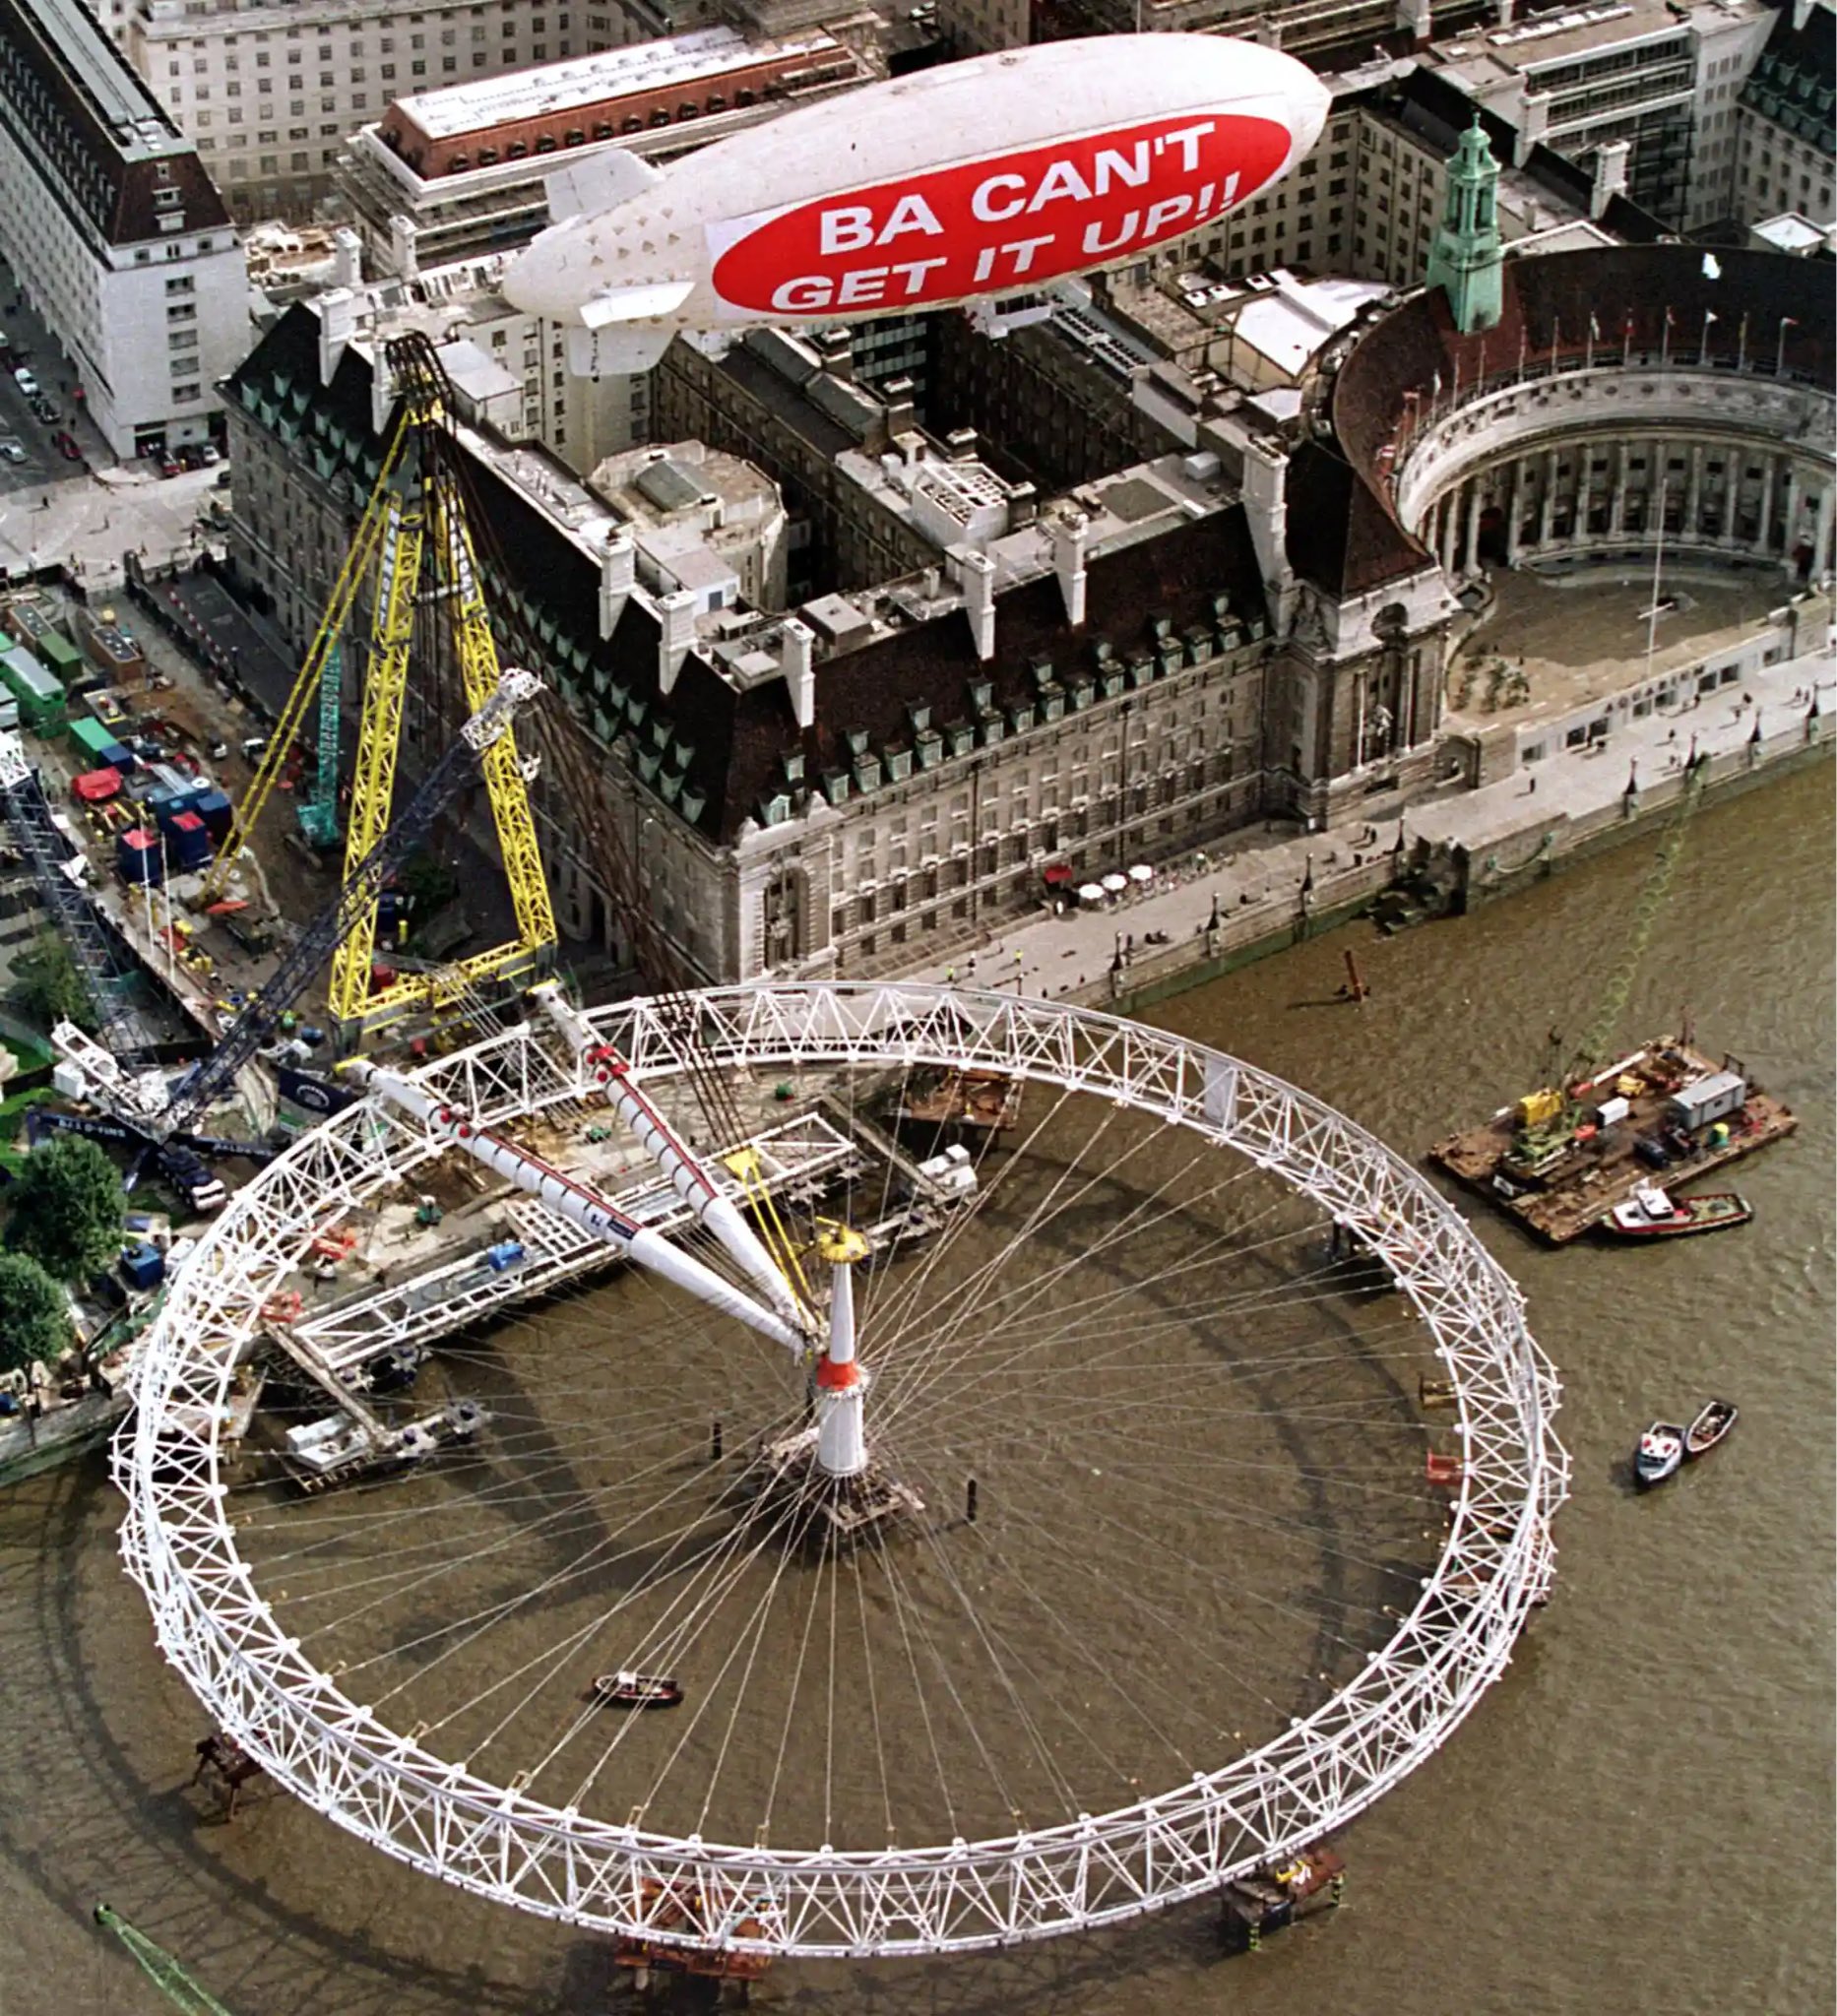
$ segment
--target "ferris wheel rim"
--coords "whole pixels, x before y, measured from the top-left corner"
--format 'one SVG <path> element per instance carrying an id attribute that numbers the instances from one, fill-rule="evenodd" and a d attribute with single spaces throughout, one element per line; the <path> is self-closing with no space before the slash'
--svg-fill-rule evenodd
<path id="1" fill-rule="evenodd" d="M 1453 1391 L 1464 1467 L 1447 1538 L 1416 1604 L 1356 1676 L 1285 1731 L 1188 1783 L 1099 1813 L 994 1838 L 882 1851 L 746 1847 L 606 1823 L 469 1773 L 386 1727 L 284 1634 L 236 1545 L 220 1470 L 217 1409 L 266 1297 L 310 1240 L 327 1187 L 376 1190 L 440 1148 L 369 1101 L 324 1122 L 236 1194 L 176 1281 L 141 1359 L 135 1414 L 116 1439 L 115 1473 L 128 1500 L 121 1552 L 151 1605 L 159 1645 L 219 1722 L 306 1802 L 377 1849 L 463 1888 L 575 1924 L 652 1941 L 809 1958 L 975 1951 L 1115 1922 L 1191 1897 L 1332 1833 L 1432 1754 L 1503 1670 L 1525 1613 L 1547 1591 L 1553 1561 L 1549 1523 L 1567 1491 L 1567 1458 L 1553 1432 L 1557 1380 L 1523 1321 L 1522 1296 L 1456 1211 L 1400 1158 L 1326 1103 L 1220 1050 L 1087 1008 L 917 982 L 809 982 L 712 988 L 691 996 L 704 1048 L 717 1062 L 758 1069 L 797 1062 L 961 1063 L 1103 1095 L 1231 1147 L 1368 1235 L 1431 1333 Z M 513 1030 L 422 1067 L 414 1077 L 491 1120 L 571 1097 L 575 1067 L 528 1030 Z M 640 1078 L 682 1069 L 657 1004 L 643 999 L 590 1012 Z M 745 1925 L 667 1922 L 657 1896 L 706 1895 L 758 1904 Z"/>

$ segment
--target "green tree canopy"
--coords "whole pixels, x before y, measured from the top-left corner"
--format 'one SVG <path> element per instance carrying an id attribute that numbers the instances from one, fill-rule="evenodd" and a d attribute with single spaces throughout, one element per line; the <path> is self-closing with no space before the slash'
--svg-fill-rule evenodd
<path id="1" fill-rule="evenodd" d="M 35 1260 L 58 1280 L 81 1279 L 109 1265 L 120 1251 L 125 1203 L 119 1174 L 104 1153 L 90 1139 L 66 1135 L 42 1145 L 30 1155 L 13 1190 L 9 1244 Z"/>
<path id="2" fill-rule="evenodd" d="M 93 1035 L 96 1024 L 84 984 L 66 944 L 54 930 L 41 931 L 29 954 L 14 964 L 27 1009 L 48 1028 L 67 1019 Z"/>
<path id="3" fill-rule="evenodd" d="M 64 1293 L 56 1281 L 34 1260 L 21 1253 L 0 1253 L 0 1372 L 23 1372 L 33 1364 L 50 1362 L 61 1356 L 74 1343 L 72 1322 Z"/>

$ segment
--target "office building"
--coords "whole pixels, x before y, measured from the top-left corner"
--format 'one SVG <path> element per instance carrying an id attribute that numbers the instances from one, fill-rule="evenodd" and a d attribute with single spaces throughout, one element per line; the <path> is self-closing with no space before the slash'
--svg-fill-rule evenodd
<path id="1" fill-rule="evenodd" d="M 211 436 L 221 405 L 215 386 L 248 347 L 248 304 L 243 257 L 225 207 L 194 144 L 181 134 L 81 0 L 0 0 L 0 247 L 22 290 L 60 345 L 62 360 L 34 359 L 38 378 L 54 393 L 67 381 L 116 455 L 158 453 Z"/>

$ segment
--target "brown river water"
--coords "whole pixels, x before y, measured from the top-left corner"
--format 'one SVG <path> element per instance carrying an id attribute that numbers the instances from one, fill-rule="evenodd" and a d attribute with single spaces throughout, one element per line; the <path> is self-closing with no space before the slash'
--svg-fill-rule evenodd
<path id="1" fill-rule="evenodd" d="M 1758 1218 L 1744 1231 L 1652 1251 L 1540 1250 L 1486 1215 L 1476 1223 L 1527 1291 L 1533 1326 L 1562 1373 L 1574 1494 L 1558 1525 L 1558 1587 L 1510 1670 L 1441 1753 L 1341 1839 L 1352 1868 L 1345 1906 L 1240 1959 L 1223 1960 L 1207 1906 L 1010 1956 L 878 1967 L 780 1966 L 754 1999 L 789 2011 L 982 2016 L 982 2012 L 1590 2011 L 1640 2001 L 1678 2012 L 1826 2012 L 1832 2005 L 1833 1498 L 1833 829 L 1829 771 L 1817 770 L 1700 815 L 1636 984 L 1624 1034 L 1655 1033 L 1687 1008 L 1704 1048 L 1730 1047 L 1803 1117 L 1798 1135 L 1739 1169 Z M 1319 1294 L 1281 1206 L 1222 1200 L 1121 1136 L 1052 1234 L 1073 1244 L 1167 1197 L 1127 1263 L 1155 1271 L 1227 1229 L 1257 1248 L 1231 1306 L 1254 1309 L 1260 1363 L 1308 1367 L 1243 1385 L 1177 1294 L 1144 1316 L 1183 1393 L 1222 1373 L 1235 1398 L 1228 1458 L 1189 1406 L 1146 1458 L 1113 1432 L 1131 1389 L 1101 1316 L 1082 1318 L 1069 1289 L 1052 1320 L 1087 1359 L 1069 1368 L 1110 1427 L 1038 1377 L 1027 1462 L 973 1409 L 913 1406 L 901 1448 L 931 1500 L 954 1494 L 965 1464 L 991 1480 L 977 1535 L 949 1542 L 1027 1682 L 1049 1757 L 1095 1801 L 1116 1794 L 1105 1770 L 1172 1778 L 1232 1722 L 1251 1740 L 1358 1658 L 1432 1514 L 1406 1480 L 1421 1448 L 1393 1298 Z M 104 1897 L 236 2012 L 498 2016 L 602 2010 L 625 1995 L 601 1940 L 489 1908 L 372 1854 L 280 1795 L 221 1827 L 183 1788 L 202 1716 L 161 1664 L 114 1551 L 115 1499 L 95 1461 L 0 1494 L 0 1688 L 10 1738 L 0 1751 L 0 2016 L 155 2011 L 163 2004 L 89 1913 Z M 1162 1020 L 1318 1091 L 1407 1154 L 1524 1089 L 1542 1066 L 1546 1030 L 1585 1027 L 1651 855 L 1643 845 L 1577 869 L 1479 915 L 1379 942 L 1356 926 L 1167 1004 Z M 619 1287 L 538 1317 L 477 1355 L 506 1443 L 507 1503 L 541 1497 L 559 1455 L 575 1489 L 610 1457 L 578 1426 L 580 1387 L 552 1374 L 557 1342 L 599 1351 L 619 1379 Z M 772 1796 L 792 1834 L 834 1818 L 839 1843 L 867 1839 L 888 1764 L 835 1745 L 774 1765 L 770 1712 L 717 1760 L 731 1828 Z M 337 1613 L 338 1649 L 434 1718 L 445 1669 L 403 1652 L 400 1619 L 348 1600 L 386 1549 L 355 1533 L 285 1576 L 305 1631 Z M 1624 1485 L 1628 1442 L 1654 1413 L 1684 1413 L 1713 1391 L 1740 1402 L 1742 1425 L 1714 1460 L 1645 1501 Z M 1139 1655 L 1147 1618 L 1165 1623 L 1163 1711 L 1084 1753 L 1077 1647 L 1117 1662 Z M 918 1825 L 938 1826 L 954 1788 L 968 1832 L 1002 1829 L 1000 1800 L 959 1757 L 930 1790 L 917 1725 L 888 1691 L 892 1774 Z M 550 1566 L 541 1537 L 492 1551 L 466 1591 L 480 1602 Z M 945 1626 L 942 1553 L 906 1557 L 913 1617 Z M 991 1239 L 1024 1232 L 1040 1203 L 1017 1185 L 990 1214 Z M 1375 992 L 1362 1011 L 1332 1001 L 1350 944 Z M 1050 1800 L 1010 1730 L 1016 1763 L 1000 1797 Z M 424 1508 L 492 1531 L 483 1499 L 442 1510 L 434 1483 Z M 1196 1605 L 1195 1559 L 1236 1564 Z M 406 1633 L 440 1620 L 416 1581 Z M 656 1818 L 693 1819 L 692 1794 L 677 1788 Z M 613 1762 L 604 1796 L 620 1812 L 632 1793 Z M 1299 1345 L 1326 1335 L 1344 1354 L 1334 1367 Z M 1120 1250 L 1096 1297 L 1128 1288 Z"/>

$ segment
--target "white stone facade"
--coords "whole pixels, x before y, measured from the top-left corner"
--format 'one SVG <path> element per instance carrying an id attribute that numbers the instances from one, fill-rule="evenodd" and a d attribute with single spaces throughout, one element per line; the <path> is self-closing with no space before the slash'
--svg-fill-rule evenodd
<path id="1" fill-rule="evenodd" d="M 19 40 L 0 81 L 0 252 L 64 353 L 60 364 L 40 359 L 36 373 L 50 393 L 79 386 L 89 413 L 114 452 L 123 456 L 207 439 L 221 405 L 216 386 L 248 349 L 248 305 L 244 257 L 218 194 L 200 167 L 197 152 L 168 122 L 90 16 L 64 3 L 38 6 L 28 0 L 17 15 Z"/>
<path id="2" fill-rule="evenodd" d="M 332 190 L 332 165 L 350 132 L 375 118 L 393 99 L 420 90 L 571 56 L 634 38 L 620 7 L 581 0 L 419 0 L 412 10 L 397 0 L 293 0 L 264 6 L 199 5 L 193 0 L 120 0 L 112 30 L 136 68 L 184 132 L 194 137 L 214 178 L 240 218 L 307 216 Z"/>

